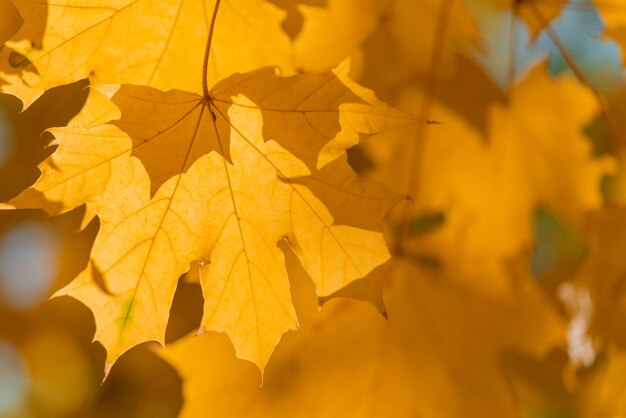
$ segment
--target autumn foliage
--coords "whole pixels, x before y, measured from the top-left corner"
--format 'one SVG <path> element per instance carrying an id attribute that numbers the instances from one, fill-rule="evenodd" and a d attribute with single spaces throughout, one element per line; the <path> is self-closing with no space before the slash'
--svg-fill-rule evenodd
<path id="1" fill-rule="evenodd" d="M 6 121 L 0 123 L 0 417 L 115 416 L 144 417 L 474 417 L 565 418 L 618 417 L 625 414 L 626 368 L 626 198 L 623 162 L 626 155 L 626 111 L 622 56 L 626 43 L 626 4 L 613 0 L 63 0 L 0 0 L 0 91 Z"/>

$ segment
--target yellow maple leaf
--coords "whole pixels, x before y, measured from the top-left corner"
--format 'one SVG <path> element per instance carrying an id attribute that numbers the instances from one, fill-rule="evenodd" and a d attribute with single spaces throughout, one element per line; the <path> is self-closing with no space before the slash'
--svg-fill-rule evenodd
<path id="1" fill-rule="evenodd" d="M 378 150 L 377 139 L 368 144 L 371 155 L 383 169 L 372 172 L 376 179 L 391 187 L 405 184 L 408 170 L 419 157 L 422 164 L 416 177 L 406 180 L 417 184 L 416 211 L 445 213 L 445 222 L 441 228 L 416 241 L 410 251 L 435 255 L 448 267 L 464 273 L 482 271 L 485 291 L 498 292 L 499 286 L 487 277 L 502 278 L 507 262 L 531 246 L 532 216 L 537 206 L 544 204 L 568 221 L 580 219 L 584 212 L 602 207 L 602 198 L 599 187 L 603 176 L 615 170 L 614 161 L 608 157 L 594 157 L 590 143 L 583 132 L 598 111 L 595 97 L 583 86 L 570 78 L 550 79 L 542 67 L 538 67 L 521 83 L 512 90 L 508 102 L 497 101 L 488 108 L 488 132 L 484 135 L 450 109 L 440 105 L 434 107 L 431 116 L 445 123 L 428 127 L 429 135 L 420 156 L 407 150 L 414 144 L 397 137 L 392 150 Z M 567 115 L 568 124 L 562 122 L 562 115 Z"/>
<path id="2" fill-rule="evenodd" d="M 71 122 L 81 127 L 52 129 L 59 147 L 56 153 L 41 165 L 43 175 L 36 185 L 9 202 L 15 207 L 45 207 L 57 215 L 86 202 L 94 207 L 102 222 L 89 265 L 74 282 L 59 293 L 77 297 L 94 311 L 97 327 L 96 338 L 107 348 L 109 364 L 131 347 L 146 340 L 162 341 L 177 280 L 194 259 L 204 263 L 201 273 L 205 300 L 204 328 L 228 332 L 240 357 L 252 360 L 262 368 L 283 332 L 296 326 L 282 254 L 276 242 L 287 238 L 314 280 L 319 295 L 327 295 L 367 273 L 390 258 L 382 234 L 381 218 L 399 197 L 358 178 L 347 163 L 345 149 L 357 143 L 361 134 L 372 134 L 392 127 L 414 123 L 416 119 L 398 112 L 377 101 L 370 92 L 349 81 L 347 65 L 332 73 L 282 78 L 269 69 L 230 77 L 215 86 L 208 97 L 176 90 L 165 92 L 146 87 L 125 85 L 107 91 L 115 107 L 107 105 L 103 94 L 94 93 L 85 114 Z M 109 124 L 90 126 L 94 122 L 117 112 L 120 117 Z M 55 205 L 42 204 L 41 197 Z"/>
<path id="3" fill-rule="evenodd" d="M 382 4 L 375 0 L 329 0 L 325 7 L 317 7 L 313 5 L 299 5 L 298 9 L 304 18 L 302 29 L 294 40 L 294 59 L 296 67 L 308 71 L 322 71 L 333 67 L 359 49 L 362 43 L 377 29 L 382 12 Z"/>
<path id="4" fill-rule="evenodd" d="M 346 57 L 350 57 L 354 63 L 351 76 L 374 90 L 382 97 L 388 100 L 397 97 L 401 89 L 416 83 L 433 83 L 433 78 L 445 80 L 453 73 L 458 55 L 470 47 L 478 47 L 481 42 L 475 20 L 476 3 L 482 4 L 486 0 L 423 0 L 417 8 L 414 0 L 331 0 L 323 7 L 303 1 L 297 7 L 303 18 L 303 24 L 294 39 L 294 59 L 296 67 L 308 71 L 319 71 L 334 67 Z"/>
<path id="5" fill-rule="evenodd" d="M 262 386 L 253 368 L 235 359 L 231 349 L 219 335 L 209 334 L 180 340 L 160 353 L 182 374 L 185 403 L 181 417 L 188 418 L 202 417 L 209 406 L 216 415 L 227 417 L 310 417 L 391 417 L 439 416 L 449 418 L 517 416 L 520 406 L 510 390 L 502 366 L 502 355 L 512 349 L 535 358 L 542 357 L 553 348 L 563 345 L 564 321 L 560 314 L 544 297 L 532 281 L 525 281 L 515 292 L 502 299 L 483 298 L 464 288 L 453 285 L 443 277 L 422 272 L 405 264 L 398 266 L 385 290 L 385 297 L 389 310 L 389 319 L 385 320 L 369 305 L 344 299 L 331 301 L 303 327 L 301 333 L 288 335 L 282 340 L 268 364 Z M 214 358 L 223 359 L 220 364 L 215 364 Z"/>
<path id="6" fill-rule="evenodd" d="M 205 41 L 211 27 L 211 18 L 217 0 L 108 0 L 90 4 L 77 0 L 62 2 L 16 0 L 15 4 L 26 22 L 2 53 L 0 63 L 0 77 L 5 81 L 0 91 L 18 96 L 27 107 L 49 88 L 73 82 L 88 77 L 99 83 L 125 83 L 149 85 L 163 90 L 177 88 L 200 93 Z M 291 71 L 291 48 L 289 39 L 279 27 L 284 13 L 262 0 L 223 0 L 219 19 L 214 23 L 215 34 L 211 54 L 220 57 L 212 60 L 207 72 L 209 85 L 236 72 L 247 72 L 266 65 L 278 65 L 287 73 Z"/>

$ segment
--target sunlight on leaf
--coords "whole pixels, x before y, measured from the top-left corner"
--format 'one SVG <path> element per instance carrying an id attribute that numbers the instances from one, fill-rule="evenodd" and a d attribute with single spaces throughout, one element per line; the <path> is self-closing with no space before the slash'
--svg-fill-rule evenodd
<path id="1" fill-rule="evenodd" d="M 286 236 L 316 284 L 318 294 L 327 295 L 361 277 L 390 258 L 382 234 L 382 216 L 402 198 L 358 179 L 345 160 L 345 149 L 357 143 L 362 135 L 417 122 L 416 118 L 395 111 L 375 99 L 372 94 L 347 80 L 345 66 L 333 73 L 282 78 L 269 69 L 231 77 L 216 86 L 209 101 L 197 95 L 177 91 L 163 92 L 145 87 L 123 86 L 111 95 L 122 116 L 108 125 L 53 130 L 60 148 L 41 168 L 44 174 L 37 184 L 10 202 L 15 207 L 37 207 L 42 198 L 60 204 L 55 211 L 65 211 L 85 202 L 94 206 L 102 224 L 88 268 L 60 294 L 72 295 L 93 308 L 98 326 L 96 338 L 107 347 L 109 364 L 135 344 L 148 340 L 162 341 L 177 280 L 193 260 L 207 260 L 201 278 L 205 300 L 203 327 L 228 332 L 241 356 L 263 367 L 283 332 L 298 326 L 290 300 L 287 274 L 277 242 Z M 103 104 L 103 94 L 89 96 L 98 103 L 87 105 L 84 112 L 116 113 Z M 96 285 L 100 280 L 106 283 L 109 295 Z M 101 117 L 79 116 L 84 121 Z"/>
<path id="2" fill-rule="evenodd" d="M 90 77 L 97 83 L 128 83 L 143 84 L 162 89 L 178 88 L 200 93 L 204 49 L 215 0 L 106 0 L 86 6 L 83 1 L 75 0 L 58 3 L 50 3 L 44 0 L 16 0 L 15 4 L 25 19 L 25 24 L 7 45 L 0 56 L 3 63 L 12 52 L 26 57 L 28 61 L 17 71 L 6 64 L 0 64 L 0 78 L 6 82 L 1 91 L 18 96 L 28 108 L 46 89 Z M 244 72 L 266 65 L 278 65 L 286 73 L 290 73 L 290 46 L 288 36 L 279 28 L 283 13 L 261 0 L 224 0 L 217 26 L 213 50 L 218 59 L 212 59 L 208 83 L 213 84 L 237 71 Z"/>

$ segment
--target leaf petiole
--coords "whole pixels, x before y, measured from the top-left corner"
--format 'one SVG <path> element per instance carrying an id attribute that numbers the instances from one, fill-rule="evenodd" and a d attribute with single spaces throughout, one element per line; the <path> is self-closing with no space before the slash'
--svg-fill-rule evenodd
<path id="1" fill-rule="evenodd" d="M 212 40 L 217 16 L 220 4 L 220 0 L 216 0 L 209 28 L 209 32 L 206 45 L 205 50 L 203 65 L 202 84 L 203 96 L 206 100 L 210 100 L 210 95 L 207 82 L 208 68 L 209 58 L 211 47 Z"/>

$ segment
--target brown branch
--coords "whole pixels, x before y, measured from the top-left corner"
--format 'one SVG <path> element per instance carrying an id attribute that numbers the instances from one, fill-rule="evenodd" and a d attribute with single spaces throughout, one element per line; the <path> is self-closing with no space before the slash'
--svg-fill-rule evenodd
<path id="1" fill-rule="evenodd" d="M 446 0 L 442 2 L 438 15 L 435 30 L 435 40 L 432 46 L 432 51 L 428 68 L 425 79 L 425 90 L 419 114 L 428 119 L 436 95 L 437 95 L 439 81 L 437 75 L 437 71 L 441 62 L 444 45 L 444 40 L 449 22 L 450 13 L 455 0 Z M 408 194 L 415 202 L 419 193 L 420 173 L 423 163 L 423 156 L 425 149 L 425 144 L 427 137 L 427 131 L 429 123 L 419 124 L 417 129 L 415 146 L 411 160 L 413 163 L 410 168 L 408 176 L 409 180 L 409 185 Z M 411 207 L 407 206 L 402 215 L 399 231 L 392 250 L 394 254 L 401 255 L 403 252 L 403 243 L 408 237 L 409 228 L 411 217 Z"/>
<path id="2" fill-rule="evenodd" d="M 547 21 L 534 4 L 530 1 L 529 6 L 534 16 L 538 21 L 541 26 L 543 26 L 550 39 L 559 51 L 566 62 L 580 83 L 587 87 L 594 94 L 599 106 L 600 112 L 608 127 L 616 138 L 626 144 L 626 137 L 622 132 L 618 124 L 610 113 L 606 102 L 604 98 L 593 86 L 590 81 L 573 56 L 556 33 L 552 27 L 551 22 Z"/>

